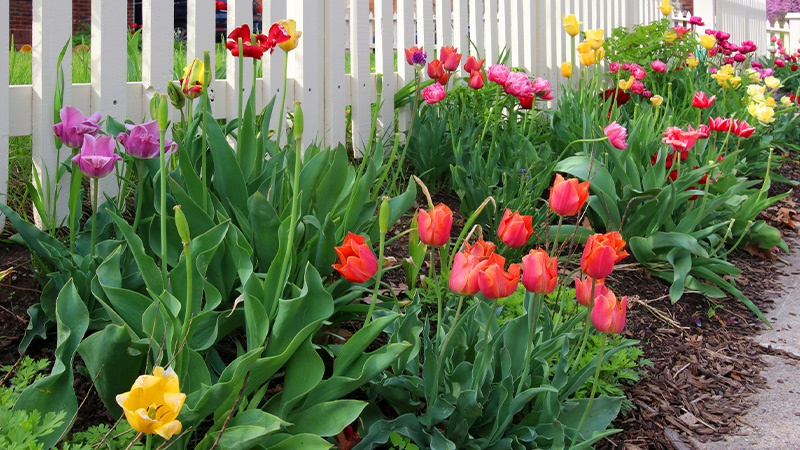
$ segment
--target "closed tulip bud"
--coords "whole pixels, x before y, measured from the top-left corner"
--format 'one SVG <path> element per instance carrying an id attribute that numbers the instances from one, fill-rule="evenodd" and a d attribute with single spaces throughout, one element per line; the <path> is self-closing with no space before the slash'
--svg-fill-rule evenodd
<path id="1" fill-rule="evenodd" d="M 364 236 L 358 235 L 348 232 L 344 240 L 343 246 L 334 247 L 339 259 L 339 263 L 331 265 L 346 279 L 355 283 L 362 283 L 370 279 L 377 273 L 378 267 L 378 263 L 376 257 L 368 245 L 366 245 Z"/>
<path id="2" fill-rule="evenodd" d="M 203 81 L 206 88 L 210 85 L 211 79 L 211 64 L 210 51 L 204 51 L 203 64 L 204 76 Z"/>
<path id="3" fill-rule="evenodd" d="M 169 123 L 168 116 L 168 109 L 167 96 L 162 94 L 158 107 L 158 120 L 159 130 L 164 131 L 168 128 Z"/>
<path id="4" fill-rule="evenodd" d="M 518 211 L 512 213 L 510 209 L 506 209 L 498 229 L 498 236 L 502 242 L 511 247 L 520 247 L 525 245 L 533 232 L 532 223 L 532 216 L 526 216 L 520 215 Z"/>
<path id="5" fill-rule="evenodd" d="M 618 334 L 622 332 L 625 326 L 626 319 L 627 297 L 623 297 L 621 302 L 617 300 L 616 296 L 610 289 L 602 295 L 596 296 L 590 318 L 594 326 L 598 331 L 611 334 Z"/>
<path id="6" fill-rule="evenodd" d="M 574 277 L 576 296 L 578 303 L 588 308 L 592 306 L 593 302 L 592 295 L 592 285 L 594 282 L 594 298 L 597 298 L 597 296 L 605 294 L 608 290 L 605 286 L 605 279 L 599 279 L 587 278 L 582 281 L 577 277 Z"/>
<path id="7" fill-rule="evenodd" d="M 496 299 L 508 297 L 516 291 L 519 282 L 520 272 L 520 264 L 511 264 L 507 272 L 504 268 L 505 264 L 505 259 L 497 254 L 492 254 L 486 262 L 486 264 L 478 275 L 478 283 L 480 288 L 480 292 L 487 298 Z"/>
<path id="8" fill-rule="evenodd" d="M 304 125 L 304 121 L 302 109 L 300 101 L 295 101 L 295 107 L 293 121 L 293 130 L 295 139 L 301 139 L 303 134 Z"/>
<path id="9" fill-rule="evenodd" d="M 389 222 L 390 210 L 388 197 L 383 196 L 379 212 L 379 231 L 383 233 L 387 232 L 389 228 Z"/>
<path id="10" fill-rule="evenodd" d="M 435 59 L 428 64 L 427 71 L 429 78 L 434 79 L 439 79 L 445 75 L 445 71 L 442 63 L 439 59 Z"/>
<path id="11" fill-rule="evenodd" d="M 588 51 L 590 52 L 582 53 L 579 56 L 579 57 L 581 64 L 585 66 L 590 66 L 595 63 L 595 51 L 593 50 Z"/>
<path id="12" fill-rule="evenodd" d="M 541 248 L 536 250 L 531 250 L 528 255 L 522 257 L 522 283 L 527 290 L 534 293 L 543 294 L 548 294 L 554 291 L 557 281 L 558 266 L 557 261 L 557 257 L 551 257 Z"/>
<path id="13" fill-rule="evenodd" d="M 578 22 L 576 16 L 572 14 L 568 16 L 563 16 L 563 25 L 566 32 L 573 37 L 577 35 L 580 31 L 580 26 L 583 22 Z"/>
<path id="14" fill-rule="evenodd" d="M 420 239 L 423 243 L 433 246 L 441 246 L 445 244 L 449 241 L 453 218 L 452 211 L 445 205 L 441 203 L 433 208 L 430 212 L 423 210 L 419 210 L 418 221 L 418 231 Z"/>
<path id="15" fill-rule="evenodd" d="M 549 206 L 552 211 L 561 216 L 571 216 L 577 214 L 582 208 L 589 196 L 589 189 L 590 185 L 589 181 L 580 183 L 578 179 L 573 179 L 565 180 L 560 174 L 556 174 L 556 177 L 553 186 L 550 191 L 549 202 Z"/>
<path id="16" fill-rule="evenodd" d="M 157 120 L 158 118 L 159 104 L 161 100 L 161 96 L 156 91 L 150 101 L 149 106 L 149 110 L 150 116 L 152 120 Z"/>
<path id="17" fill-rule="evenodd" d="M 185 97 L 180 87 L 179 87 L 174 83 L 170 81 L 167 86 L 168 96 L 173 107 L 177 109 L 181 109 L 185 103 Z"/>
<path id="18" fill-rule="evenodd" d="M 702 35 L 700 38 L 700 43 L 705 49 L 710 50 L 716 45 L 716 40 L 714 36 L 708 35 Z"/>
<path id="19" fill-rule="evenodd" d="M 186 98 L 193 99 L 199 97 L 202 93 L 205 85 L 204 80 L 204 76 L 205 72 L 204 68 L 204 64 L 200 59 L 195 58 L 188 67 L 184 68 L 184 74 L 181 80 L 181 91 Z"/>
<path id="20" fill-rule="evenodd" d="M 173 208 L 175 215 L 176 228 L 183 244 L 184 245 L 189 245 L 191 242 L 190 233 L 189 229 L 188 222 L 182 210 L 180 205 L 175 205 Z"/>
<path id="21" fill-rule="evenodd" d="M 571 78 L 572 74 L 573 68 L 572 64 L 569 62 L 563 62 L 560 67 L 561 74 L 566 78 Z"/>
<path id="22" fill-rule="evenodd" d="M 629 255 L 624 249 L 625 243 L 619 232 L 611 232 L 604 234 L 596 234 L 589 237 L 588 239 L 581 258 L 581 270 L 590 277 L 597 279 L 603 279 L 612 273 L 615 264 Z"/>
<path id="23" fill-rule="evenodd" d="M 377 73 L 379 74 L 376 74 L 376 92 L 378 95 L 382 94 L 383 88 L 383 76 L 381 73 Z"/>
<path id="24" fill-rule="evenodd" d="M 483 73 L 479 71 L 472 71 L 470 74 L 469 83 L 469 87 L 473 89 L 480 89 L 484 87 L 485 83 Z"/>

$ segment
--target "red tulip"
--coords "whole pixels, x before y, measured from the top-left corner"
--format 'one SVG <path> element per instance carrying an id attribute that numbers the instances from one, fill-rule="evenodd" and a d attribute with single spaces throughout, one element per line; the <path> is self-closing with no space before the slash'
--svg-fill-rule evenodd
<path id="1" fill-rule="evenodd" d="M 541 294 L 549 294 L 556 288 L 558 270 L 557 257 L 550 258 L 546 251 L 540 249 L 532 250 L 528 254 L 522 258 L 522 282 L 526 289 L 531 292 Z"/>
<path id="2" fill-rule="evenodd" d="M 520 268 L 519 264 L 511 264 L 507 272 L 504 269 L 505 263 L 505 259 L 497 254 L 492 254 L 486 262 L 485 266 L 478 274 L 478 279 L 480 291 L 486 298 L 496 299 L 508 297 L 515 292 L 519 282 L 520 272 Z"/>
<path id="3" fill-rule="evenodd" d="M 708 98 L 705 92 L 701 91 L 694 94 L 693 102 L 693 106 L 700 109 L 704 109 L 708 108 L 713 105 L 714 101 L 715 101 L 716 95 L 712 96 L 713 97 Z"/>
<path id="4" fill-rule="evenodd" d="M 510 209 L 506 209 L 498 229 L 498 236 L 502 242 L 511 247 L 520 247 L 526 243 L 533 232 L 532 223 L 532 216 L 523 216 L 517 211 L 512 214 Z"/>
<path id="5" fill-rule="evenodd" d="M 702 139 L 708 139 L 710 135 L 710 127 L 704 124 L 699 126 L 697 130 L 700 134 L 699 138 Z"/>
<path id="6" fill-rule="evenodd" d="M 469 87 L 473 89 L 479 89 L 483 88 L 485 84 L 484 77 L 483 73 L 479 71 L 472 71 L 470 74 L 469 83 Z"/>
<path id="7" fill-rule="evenodd" d="M 339 258 L 340 263 L 332 265 L 343 277 L 352 282 L 357 283 L 362 283 L 368 280 L 374 276 L 378 269 L 378 263 L 376 258 L 369 246 L 365 244 L 365 240 L 364 236 L 348 233 L 345 238 L 342 246 L 334 248 Z"/>
<path id="8" fill-rule="evenodd" d="M 272 54 L 276 45 L 292 40 L 293 37 L 284 25 L 283 23 L 273 23 L 271 26 L 267 36 L 261 35 L 257 36 L 259 43 L 265 52 L 269 50 Z M 296 36 L 293 42 L 293 46 L 288 48 L 284 48 L 285 51 L 289 51 L 297 47 L 297 40 L 300 36 L 300 32 L 294 30 L 292 31 Z M 291 24 L 295 23 L 292 19 Z M 287 21 L 280 21 L 285 23 Z"/>
<path id="9" fill-rule="evenodd" d="M 441 246 L 449 241 L 453 218 L 452 211 L 445 205 L 441 203 L 433 208 L 430 212 L 420 209 L 418 217 L 418 230 L 420 241 L 428 245 L 435 246 Z"/>
<path id="10" fill-rule="evenodd" d="M 444 66 L 443 68 L 442 62 L 438 59 L 433 59 L 428 65 L 427 71 L 429 78 L 434 79 L 438 79 L 445 75 Z"/>
<path id="11" fill-rule="evenodd" d="M 449 280 L 449 286 L 452 292 L 462 295 L 474 295 L 480 291 L 479 282 L 479 274 L 483 269 L 489 258 L 488 256 L 476 255 L 471 254 L 468 250 L 456 253 L 454 260 L 452 271 Z"/>
<path id="12" fill-rule="evenodd" d="M 593 308 L 590 315 L 591 320 L 594 326 L 598 331 L 611 334 L 617 334 L 621 333 L 625 326 L 627 302 L 627 297 L 623 297 L 620 303 L 613 291 L 609 290 L 604 294 L 596 297 Z"/>
<path id="13" fill-rule="evenodd" d="M 452 75 L 452 73 L 445 73 L 443 76 L 438 79 L 437 78 L 437 83 L 443 86 L 445 86 Z"/>
<path id="14" fill-rule="evenodd" d="M 731 123 L 730 119 L 719 117 L 715 119 L 709 118 L 709 126 L 712 130 L 720 132 L 728 132 L 731 128 Z"/>
<path id="15" fill-rule="evenodd" d="M 560 174 L 556 174 L 556 177 L 553 186 L 550 191 L 549 204 L 550 209 L 557 214 L 563 216 L 571 216 L 577 214 L 582 208 L 589 196 L 588 192 L 590 185 L 589 181 L 580 183 L 578 179 L 573 179 L 565 180 Z"/>
<path id="16" fill-rule="evenodd" d="M 481 71 L 483 65 L 486 59 L 477 60 L 475 56 L 469 56 L 466 61 L 464 65 L 464 71 L 470 73 L 474 71 Z"/>
<path id="17" fill-rule="evenodd" d="M 574 277 L 576 296 L 578 303 L 588 308 L 593 305 L 591 292 L 592 286 L 592 282 L 594 282 L 595 288 L 594 299 L 608 291 L 608 289 L 604 286 L 605 279 L 595 279 L 588 277 L 582 281 L 577 277 Z"/>
<path id="18" fill-rule="evenodd" d="M 614 265 L 629 255 L 624 249 L 626 244 L 619 232 L 612 232 L 604 234 L 596 234 L 589 237 L 588 239 L 581 258 L 581 270 L 590 277 L 597 279 L 603 279 L 610 275 L 614 268 Z"/>
<path id="19" fill-rule="evenodd" d="M 743 121 L 738 121 L 732 129 L 735 134 L 743 138 L 749 138 L 755 132 L 755 128 L 750 126 L 745 120 L 741 120 Z"/>
<path id="20" fill-rule="evenodd" d="M 231 52 L 232 56 L 238 57 L 240 51 L 238 43 L 240 37 L 242 41 L 243 51 L 243 57 L 251 57 L 255 59 L 261 59 L 265 49 L 258 45 L 252 45 L 251 40 L 251 34 L 249 26 L 246 24 L 234 29 L 228 36 L 226 43 L 226 48 Z M 266 39 L 265 35 L 258 35 L 257 37 L 262 37 Z"/>
<path id="21" fill-rule="evenodd" d="M 662 142 L 671 146 L 678 151 L 687 151 L 692 148 L 696 141 L 700 136 L 700 132 L 689 126 L 689 130 L 685 131 L 677 127 L 668 127 L 666 131 L 663 134 Z"/>
<path id="22" fill-rule="evenodd" d="M 443 64 L 444 69 L 449 72 L 457 70 L 461 60 L 462 54 L 458 53 L 454 47 L 450 46 L 451 47 L 442 47 L 440 54 L 440 57 Z"/>

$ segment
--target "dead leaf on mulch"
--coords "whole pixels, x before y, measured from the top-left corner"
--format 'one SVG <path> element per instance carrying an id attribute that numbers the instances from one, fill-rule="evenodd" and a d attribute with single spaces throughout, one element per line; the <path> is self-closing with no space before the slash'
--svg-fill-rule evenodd
<path id="1" fill-rule="evenodd" d="M 757 244 L 748 244 L 742 248 L 751 255 L 760 257 L 766 259 L 774 260 L 777 257 L 770 251 L 772 250 L 764 249 L 760 248 Z"/>
<path id="2" fill-rule="evenodd" d="M 789 227 L 795 229 L 795 225 L 792 220 L 792 215 L 798 216 L 797 210 L 790 209 L 786 207 L 782 207 L 778 209 L 776 215 L 776 219 L 780 222 Z"/>

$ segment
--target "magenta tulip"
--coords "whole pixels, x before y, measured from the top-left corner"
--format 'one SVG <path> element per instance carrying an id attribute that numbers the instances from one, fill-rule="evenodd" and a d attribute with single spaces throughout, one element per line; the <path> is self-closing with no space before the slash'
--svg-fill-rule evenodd
<path id="1" fill-rule="evenodd" d="M 137 125 L 125 124 L 130 133 L 121 133 L 117 136 L 117 140 L 125 146 L 125 152 L 134 158 L 143 159 L 150 159 L 159 157 L 161 147 L 160 144 L 160 132 L 157 120 L 152 121 Z M 177 150 L 177 144 L 172 141 L 165 141 L 166 149 L 165 156 L 168 156 Z"/>
<path id="2" fill-rule="evenodd" d="M 101 178 L 107 175 L 113 171 L 116 162 L 122 159 L 115 151 L 116 144 L 111 136 L 101 135 L 96 138 L 91 135 L 84 136 L 84 142 L 79 153 L 72 158 L 72 161 L 77 164 L 82 173 L 89 178 Z"/>
<path id="3" fill-rule="evenodd" d="M 99 123 L 101 116 L 99 112 L 96 112 L 89 117 L 84 117 L 79 109 L 71 106 L 65 106 L 60 110 L 59 115 L 61 122 L 53 126 L 53 133 L 68 147 L 75 149 L 81 148 L 83 144 L 85 135 L 96 136 L 100 129 Z"/>

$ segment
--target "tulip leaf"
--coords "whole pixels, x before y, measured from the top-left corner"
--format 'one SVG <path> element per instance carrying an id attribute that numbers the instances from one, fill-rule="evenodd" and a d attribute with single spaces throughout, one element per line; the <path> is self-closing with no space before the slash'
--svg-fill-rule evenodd
<path id="1" fill-rule="evenodd" d="M 667 255 L 667 260 L 673 266 L 674 277 L 669 292 L 671 300 L 674 303 L 678 301 L 684 293 L 684 289 L 687 276 L 692 267 L 692 260 L 691 253 L 684 249 L 675 246 Z"/>
<path id="2" fill-rule="evenodd" d="M 389 324 L 397 320 L 400 314 L 393 313 L 378 318 L 359 330 L 346 342 L 335 360 L 333 374 L 334 376 L 343 374 L 349 369 L 353 362 L 358 359 L 379 334 L 385 330 Z"/>
<path id="3" fill-rule="evenodd" d="M 289 421 L 294 424 L 287 428 L 287 431 L 293 434 L 309 433 L 324 437 L 333 436 L 341 432 L 348 425 L 357 419 L 367 404 L 366 402 L 344 399 L 316 404 L 313 408 L 306 409 L 295 415 L 289 416 Z"/>
<path id="4" fill-rule="evenodd" d="M 228 217 L 233 216 L 233 205 L 241 211 L 247 211 L 247 189 L 245 185 L 245 179 L 234 152 L 230 146 L 215 119 L 210 114 L 205 116 L 204 128 L 206 129 L 209 146 L 214 160 L 214 173 L 212 180 L 221 201 L 228 212 Z"/>
<path id="5" fill-rule="evenodd" d="M 316 435 L 308 433 L 304 433 L 291 436 L 287 435 L 275 436 L 273 437 L 280 440 L 275 442 L 269 441 L 269 445 L 264 447 L 272 450 L 294 450 L 298 449 L 309 450 L 327 450 L 331 448 L 331 444 L 326 440 Z"/>
<path id="6" fill-rule="evenodd" d="M 148 289 L 154 292 L 162 292 L 164 288 L 162 275 L 158 267 L 152 257 L 146 254 L 143 246 L 142 241 L 139 237 L 125 220 L 115 214 L 111 213 L 112 218 L 120 230 L 126 240 Z"/>
<path id="7" fill-rule="evenodd" d="M 263 161 L 263 157 L 259 158 L 256 147 L 254 108 L 254 101 L 255 89 L 253 89 L 244 109 L 244 114 L 242 123 L 238 130 L 236 154 L 238 165 L 242 172 L 243 177 L 243 181 L 249 180 L 257 167 L 258 159 Z"/>
<path id="8" fill-rule="evenodd" d="M 57 344 L 54 355 L 55 359 L 50 375 L 38 380 L 23 391 L 14 405 L 13 410 L 32 412 L 36 410 L 41 414 L 65 412 L 70 419 L 77 411 L 78 405 L 73 383 L 74 379 L 72 367 L 75 353 L 89 326 L 89 313 L 83 301 L 78 294 L 73 281 L 69 280 L 60 291 L 56 302 Z M 45 449 L 52 447 L 65 430 L 72 425 L 72 421 L 65 421 L 49 434 L 41 437 L 39 441 Z"/>
<path id="9" fill-rule="evenodd" d="M 288 417 L 292 409 L 302 398 L 306 394 L 314 388 L 322 379 L 325 369 L 322 359 L 317 353 L 309 337 L 295 352 L 286 364 L 283 390 L 280 394 L 279 416 L 284 417 Z"/>
<path id="10" fill-rule="evenodd" d="M 253 244 L 258 260 L 258 265 L 263 272 L 268 268 L 275 258 L 278 253 L 280 240 L 275 238 L 278 234 L 281 223 L 279 216 L 274 208 L 260 192 L 256 192 L 251 199 L 250 217 L 252 229 L 257 231 L 253 234 Z"/>

